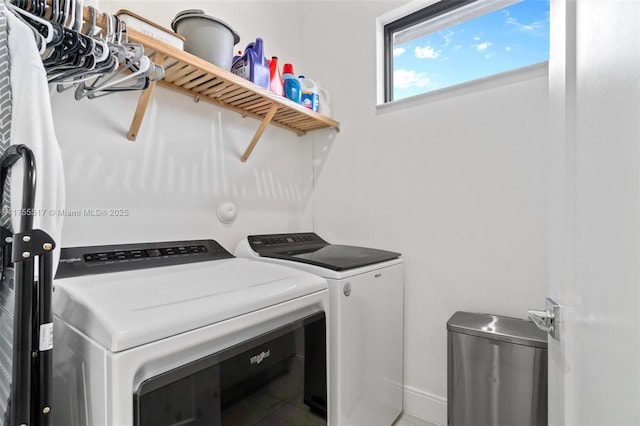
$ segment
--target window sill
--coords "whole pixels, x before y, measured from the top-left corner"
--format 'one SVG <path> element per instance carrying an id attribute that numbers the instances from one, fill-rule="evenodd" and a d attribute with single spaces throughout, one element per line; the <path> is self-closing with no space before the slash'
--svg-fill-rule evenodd
<path id="1" fill-rule="evenodd" d="M 409 108 L 454 97 L 492 89 L 536 78 L 548 76 L 548 61 L 544 61 L 539 63 L 498 74 L 493 75 L 467 82 L 398 100 L 376 105 L 376 114 L 391 112 L 402 109 Z"/>

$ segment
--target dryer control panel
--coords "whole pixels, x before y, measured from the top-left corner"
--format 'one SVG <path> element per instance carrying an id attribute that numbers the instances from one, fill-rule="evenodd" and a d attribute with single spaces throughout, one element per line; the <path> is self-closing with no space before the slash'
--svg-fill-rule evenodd
<path id="1" fill-rule="evenodd" d="M 256 235 L 248 236 L 248 241 L 252 249 L 258 254 L 273 253 L 292 253 L 302 251 L 314 250 L 330 244 L 314 233 L 310 232 L 308 233 L 269 234 L 267 235 Z"/>
<path id="2" fill-rule="evenodd" d="M 214 240 L 191 240 L 183 241 L 114 245 L 76 247 L 62 248 L 57 272 L 56 279 L 80 276 L 158 267 L 224 259 L 235 257 Z"/>

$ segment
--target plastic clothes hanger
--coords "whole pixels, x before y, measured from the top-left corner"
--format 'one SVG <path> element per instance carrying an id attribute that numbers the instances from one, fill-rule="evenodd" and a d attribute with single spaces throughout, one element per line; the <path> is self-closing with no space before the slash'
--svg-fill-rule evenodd
<path id="1" fill-rule="evenodd" d="M 57 23 L 44 18 L 47 12 L 46 7 L 46 1 L 39 2 L 40 6 L 40 15 L 35 15 L 19 7 L 21 5 L 25 7 L 28 6 L 25 1 L 16 2 L 14 6 L 7 0 L 5 0 L 5 4 L 9 5 L 12 10 L 16 12 L 16 16 L 23 18 L 25 22 L 45 36 L 46 43 L 47 47 L 61 43 L 63 38 L 63 28 Z"/>
<path id="2" fill-rule="evenodd" d="M 44 18 L 45 6 L 44 2 L 40 0 L 32 0 L 34 10 L 34 14 L 35 14 L 43 18 Z"/>
<path id="3" fill-rule="evenodd" d="M 62 28 L 63 38 L 62 42 L 57 46 L 56 51 L 52 53 L 49 59 L 44 65 L 48 67 L 54 67 L 60 64 L 70 64 L 74 66 L 82 66 L 87 62 L 95 62 L 95 58 L 87 58 L 91 54 L 95 44 L 93 40 L 75 31 L 74 26 L 78 26 L 76 16 L 69 16 L 77 11 L 81 12 L 82 8 L 77 10 L 75 0 L 52 0 L 51 4 L 52 8 L 52 18 Z"/>
<path id="4" fill-rule="evenodd" d="M 164 68 L 154 63 L 146 56 L 141 56 L 137 63 L 132 62 L 130 59 L 126 61 L 123 68 L 103 81 L 99 77 L 89 86 L 83 83 L 77 87 L 75 94 L 77 100 L 85 96 L 92 99 L 117 92 L 147 89 L 151 81 L 155 81 L 163 78 L 164 74 Z M 131 70 L 131 73 L 123 77 L 113 80 L 127 69 Z"/>
<path id="5" fill-rule="evenodd" d="M 68 71 L 72 71 L 75 75 L 77 71 L 84 71 L 91 70 L 95 67 L 96 61 L 94 54 L 95 46 L 95 42 L 90 38 L 80 34 L 76 34 L 79 38 L 78 47 L 73 47 L 73 52 L 65 51 L 61 53 L 63 56 L 59 56 L 52 60 L 42 61 L 46 64 L 48 77 L 50 80 L 52 75 L 58 76 Z"/>
<path id="6" fill-rule="evenodd" d="M 83 20 L 83 0 L 75 0 L 76 4 L 75 15 L 75 22 L 74 29 L 79 32 L 81 32 L 82 28 Z"/>
<path id="7" fill-rule="evenodd" d="M 71 83 L 68 87 L 58 83 L 57 88 L 58 92 L 62 92 L 73 87 L 82 82 L 91 80 L 101 76 L 115 72 L 120 64 L 113 50 L 109 44 L 103 40 L 92 38 L 94 44 L 92 53 L 93 59 L 93 66 L 90 70 L 86 67 L 66 70 L 56 74 L 51 73 L 49 76 L 49 82 L 63 83 L 67 81 Z"/>
<path id="8" fill-rule="evenodd" d="M 96 61 L 100 63 L 105 61 L 109 57 L 110 51 L 109 47 L 107 43 L 95 37 L 95 31 L 98 11 L 93 7 L 89 5 L 90 16 L 89 23 L 90 21 L 89 27 L 85 33 L 88 36 L 93 38 L 97 45 L 100 51 L 100 55 L 96 57 Z"/>
<path id="9" fill-rule="evenodd" d="M 60 0 L 52 0 L 51 11 L 51 15 L 50 20 L 54 22 L 59 23 L 60 17 Z"/>
<path id="10" fill-rule="evenodd" d="M 17 15 L 20 15 L 21 18 L 33 28 L 38 31 L 39 34 L 42 35 L 45 41 L 45 45 L 51 42 L 54 38 L 54 28 L 50 22 L 38 16 L 32 14 L 8 2 L 4 2 L 6 6 Z M 43 31 L 46 34 L 42 34 Z"/>
<path id="11" fill-rule="evenodd" d="M 62 21 L 62 25 L 68 28 L 70 28 L 69 21 L 70 23 L 71 15 L 71 1 L 69 0 L 62 0 L 63 9 L 62 10 L 62 18 L 61 16 Z"/>
<path id="12" fill-rule="evenodd" d="M 62 40 L 55 48 L 50 57 L 43 61 L 45 67 L 50 67 L 62 64 L 75 63 L 79 60 L 77 54 L 87 48 L 86 47 L 87 41 L 80 38 L 79 34 L 67 28 L 61 27 L 62 35 Z"/>
<path id="13" fill-rule="evenodd" d="M 107 15 L 107 31 L 100 36 L 101 30 L 96 31 L 97 11 L 90 7 L 90 16 L 85 31 L 81 32 L 84 23 L 82 17 L 83 5 L 82 0 L 51 0 L 49 4 L 42 0 L 14 0 L 34 12 L 51 18 L 53 30 L 46 31 L 46 35 L 59 34 L 59 39 L 55 46 L 50 46 L 43 61 L 46 67 L 49 83 L 59 83 L 56 88 L 60 91 L 76 86 L 75 96 L 77 100 L 83 97 L 95 98 L 119 91 L 140 90 L 148 87 L 150 82 L 162 78 L 164 74 L 164 69 L 151 61 L 149 57 L 144 55 L 144 49 L 141 45 L 129 43 L 126 36 L 126 26 L 118 17 Z"/>
<path id="14" fill-rule="evenodd" d="M 46 18 L 47 7 L 47 3 L 46 0 L 35 0 L 37 1 L 39 5 L 40 15 L 41 17 Z"/>
<path id="15" fill-rule="evenodd" d="M 58 82 L 57 88 L 58 92 L 62 92 L 66 90 L 70 89 L 83 82 L 95 79 L 100 76 L 113 73 L 118 68 L 119 64 L 114 55 L 108 55 L 106 60 L 95 64 L 94 69 L 90 71 L 78 69 L 75 74 L 72 70 L 65 75 L 51 76 L 49 82 Z M 71 83 L 68 87 L 61 83 L 71 80 Z"/>
<path id="16" fill-rule="evenodd" d="M 109 94 L 115 92 L 147 89 L 152 81 L 156 81 L 162 79 L 164 75 L 164 68 L 161 66 L 151 62 L 151 67 L 149 71 L 144 73 L 132 84 L 129 80 L 128 85 L 120 84 L 116 86 L 107 87 L 103 87 L 88 94 L 87 97 L 91 99 Z"/>
<path id="17" fill-rule="evenodd" d="M 107 43 L 94 37 L 90 37 L 95 31 L 95 27 L 97 12 L 95 8 L 90 7 L 90 13 L 89 24 L 84 36 L 90 39 L 93 45 L 89 54 L 81 65 L 76 67 L 67 67 L 55 69 L 47 74 L 49 83 L 61 83 L 56 86 L 59 93 L 73 87 L 80 82 L 92 79 L 99 75 L 114 72 L 118 65 L 117 59 L 111 56 L 111 50 Z M 72 84 L 65 87 L 62 83 L 69 80 Z"/>
<path id="18" fill-rule="evenodd" d="M 137 66 L 132 63 L 126 63 L 123 67 L 100 84 L 96 84 L 96 82 L 91 86 L 82 85 L 84 89 L 80 98 L 94 92 L 121 85 L 129 81 L 136 80 L 141 77 L 148 77 L 153 71 L 150 59 L 144 55 L 139 61 Z M 132 73 L 123 77 L 118 78 L 117 77 L 125 72 L 125 70 L 131 70 Z M 76 91 L 76 99 L 79 100 L 78 93 Z"/>
<path id="19" fill-rule="evenodd" d="M 14 13 L 12 14 L 21 21 L 26 24 L 31 31 L 34 37 L 39 54 L 42 55 L 46 52 L 47 44 L 44 36 L 40 33 L 41 29 L 39 28 L 35 28 L 33 22 L 26 19 L 22 13 L 16 12 L 16 9 L 9 7 L 9 11 Z M 6 6 L 10 6 L 9 4 L 5 2 Z M 37 27 L 40 27 L 39 23 Z"/>

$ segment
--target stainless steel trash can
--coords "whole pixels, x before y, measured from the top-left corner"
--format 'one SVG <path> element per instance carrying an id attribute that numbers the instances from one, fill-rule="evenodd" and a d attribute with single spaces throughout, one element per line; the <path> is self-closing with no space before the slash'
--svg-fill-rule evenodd
<path id="1" fill-rule="evenodd" d="M 465 312 L 457 312 L 447 321 L 448 337 L 448 426 L 512 426 L 547 425 L 547 334 L 538 329 L 532 322 L 500 316 Z"/>

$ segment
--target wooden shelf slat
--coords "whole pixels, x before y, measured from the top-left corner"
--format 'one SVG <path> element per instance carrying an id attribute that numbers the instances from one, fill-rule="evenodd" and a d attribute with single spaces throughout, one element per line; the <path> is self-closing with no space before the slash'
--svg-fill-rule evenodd
<path id="1" fill-rule="evenodd" d="M 183 87 L 187 89 L 191 89 L 197 86 L 203 85 L 203 84 L 214 80 L 215 78 L 208 74 L 204 74 L 203 76 L 183 85 Z"/>

